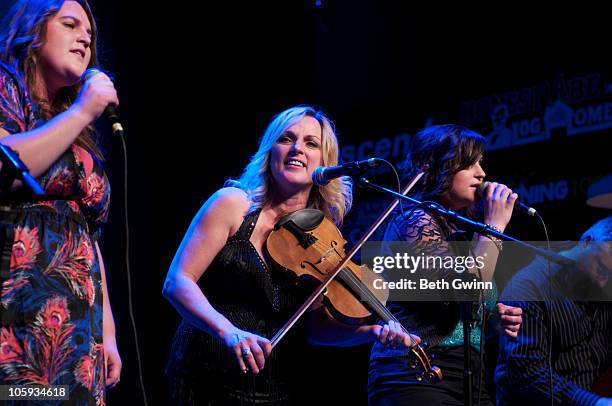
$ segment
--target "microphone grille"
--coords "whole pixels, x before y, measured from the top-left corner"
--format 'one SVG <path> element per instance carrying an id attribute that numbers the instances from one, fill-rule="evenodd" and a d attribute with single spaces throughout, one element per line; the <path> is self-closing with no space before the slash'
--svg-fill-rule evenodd
<path id="1" fill-rule="evenodd" d="M 85 71 L 84 71 L 81 77 L 81 81 L 84 81 L 94 76 L 99 73 L 101 73 L 101 70 L 97 68 L 89 68 Z"/>
<path id="2" fill-rule="evenodd" d="M 313 184 L 317 185 L 318 186 L 323 186 L 327 185 L 330 181 L 326 181 L 323 175 L 326 168 L 327 167 L 321 166 L 319 166 L 313 171 L 311 176 L 312 178 Z"/>
<path id="3" fill-rule="evenodd" d="M 486 189 L 490 183 L 489 181 L 485 181 L 481 183 L 478 189 L 478 194 L 479 196 L 483 196 Z"/>

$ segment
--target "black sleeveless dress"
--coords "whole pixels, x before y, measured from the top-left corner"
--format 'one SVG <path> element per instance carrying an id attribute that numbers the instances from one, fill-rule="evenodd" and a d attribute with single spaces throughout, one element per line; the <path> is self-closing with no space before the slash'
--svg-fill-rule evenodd
<path id="1" fill-rule="evenodd" d="M 305 345 L 302 326 L 290 331 L 274 350 L 266 362 L 264 369 L 257 376 L 251 373 L 243 374 L 240 370 L 234 354 L 229 351 L 221 341 L 200 330 L 183 320 L 175 333 L 165 373 L 169 387 L 170 405 L 273 405 L 294 404 L 291 376 L 299 369 L 299 362 L 294 356 L 296 347 Z M 239 328 L 270 339 L 284 324 L 305 298 L 305 294 L 296 284 L 296 278 L 277 271 L 270 271 L 249 239 L 259 216 L 258 211 L 247 215 L 236 233 L 230 237 L 201 278 L 198 284 L 213 307 Z"/>

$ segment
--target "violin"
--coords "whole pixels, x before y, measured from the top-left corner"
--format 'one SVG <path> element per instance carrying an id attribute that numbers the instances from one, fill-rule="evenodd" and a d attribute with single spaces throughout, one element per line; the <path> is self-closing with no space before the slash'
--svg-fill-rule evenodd
<path id="1" fill-rule="evenodd" d="M 356 325 L 365 323 L 375 318 L 387 323 L 391 320 L 399 324 L 398 319 L 384 306 L 388 296 L 388 290 L 377 290 L 373 292 L 367 287 L 376 275 L 365 266 L 360 266 L 350 261 L 345 254 L 344 247 L 346 242 L 337 228 L 321 211 L 314 209 L 302 209 L 282 217 L 271 232 L 266 241 L 266 251 L 270 260 L 279 268 L 292 273 L 301 279 L 317 280 L 320 286 L 311 296 L 311 300 L 301 307 L 287 324 L 272 340 L 273 347 L 286 331 L 319 295 L 323 293 L 323 301 L 330 314 L 337 320 L 346 324 Z M 439 367 L 433 366 L 422 347 L 414 344 L 410 349 L 414 358 L 409 365 L 415 369 L 419 368 L 417 379 L 425 379 L 433 383 L 439 382 L 443 376 Z M 408 331 L 402 326 L 403 331 Z"/>

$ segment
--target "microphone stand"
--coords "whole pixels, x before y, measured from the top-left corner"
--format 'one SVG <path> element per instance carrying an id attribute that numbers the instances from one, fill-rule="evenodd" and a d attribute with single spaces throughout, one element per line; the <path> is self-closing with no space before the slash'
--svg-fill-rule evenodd
<path id="1" fill-rule="evenodd" d="M 563 266 L 570 266 L 575 265 L 575 261 L 550 250 L 543 249 L 513 237 L 496 230 L 483 223 L 473 220 L 461 215 L 454 211 L 432 204 L 424 204 L 420 201 L 411 197 L 400 194 L 390 189 L 372 183 L 364 178 L 360 178 L 359 184 L 377 191 L 387 194 L 416 205 L 420 205 L 424 209 L 438 214 L 457 223 L 458 224 L 470 230 L 480 234 L 493 236 L 503 240 L 513 242 Z"/>
<path id="2" fill-rule="evenodd" d="M 506 241 L 511 241 L 563 266 L 568 266 L 575 265 L 575 261 L 549 250 L 542 249 L 533 245 L 517 239 L 494 229 L 483 223 L 473 220 L 461 215 L 454 211 L 446 209 L 440 206 L 431 204 L 425 204 L 418 200 L 398 193 L 390 189 L 372 183 L 364 177 L 357 182 L 362 186 L 378 191 L 419 206 L 426 210 L 436 213 L 458 224 L 467 229 L 482 235 L 488 235 L 496 237 Z M 471 347 L 470 343 L 472 323 L 478 320 L 474 311 L 473 301 L 463 301 L 460 305 L 460 310 L 461 320 L 463 324 L 464 358 L 464 404 L 470 406 L 473 401 L 473 373 L 471 369 Z"/>
<path id="3" fill-rule="evenodd" d="M 21 160 L 18 153 L 8 146 L 0 143 L 0 161 L 2 162 L 2 166 L 0 170 L 0 196 L 4 196 L 10 193 L 13 182 L 17 179 L 21 180 L 31 191 L 35 195 L 44 195 L 44 191 L 38 183 L 29 173 L 29 169 Z"/>
<path id="4" fill-rule="evenodd" d="M 397 198 L 391 204 L 370 227 L 362 237 L 345 256 L 335 268 L 335 270 L 327 274 L 317 289 L 314 290 L 306 300 L 295 312 L 285 324 L 271 339 L 271 347 L 274 348 L 299 319 L 317 299 L 325 289 L 341 271 L 368 239 L 378 228 L 393 211 L 399 202 Z M 425 174 L 424 170 L 420 170 L 402 191 L 402 193 L 393 193 L 404 198 L 404 194 L 408 193 L 420 179 Z"/>

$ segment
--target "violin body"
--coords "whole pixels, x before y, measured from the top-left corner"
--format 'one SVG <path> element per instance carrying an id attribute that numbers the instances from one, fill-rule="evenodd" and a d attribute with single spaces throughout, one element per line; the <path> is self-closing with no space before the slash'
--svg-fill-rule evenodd
<path id="1" fill-rule="evenodd" d="M 336 226 L 319 211 L 312 209 L 304 209 L 289 215 L 278 223 L 267 239 L 266 250 L 268 254 L 280 268 L 292 272 L 301 279 L 309 279 L 313 278 L 320 282 L 338 265 L 345 255 L 344 247 L 346 243 Z M 359 299 L 366 299 L 355 295 L 355 289 L 362 290 L 363 286 L 357 286 L 358 281 L 366 282 L 373 279 L 375 275 L 369 268 L 349 262 L 331 283 L 323 294 L 325 305 L 335 319 L 345 324 L 358 325 L 371 321 L 373 316 L 371 311 Z M 379 290 L 373 293 L 379 302 L 385 303 L 388 296 L 388 291 Z"/>
<path id="2" fill-rule="evenodd" d="M 359 266 L 350 261 L 346 262 L 344 247 L 346 243 L 336 226 L 317 209 L 303 209 L 287 215 L 277 222 L 274 229 L 267 238 L 265 249 L 270 261 L 285 271 L 294 273 L 298 278 L 321 282 L 328 281 L 330 275 L 336 275 L 322 292 L 326 308 L 335 319 L 346 324 L 361 324 L 381 320 L 386 323 L 391 320 L 400 323 L 385 306 L 389 291 L 383 290 L 371 291 L 367 286 L 372 286 L 371 282 L 376 275 L 365 266 Z M 439 382 L 444 377 L 440 368 L 433 366 L 422 347 L 415 345 L 410 348 L 415 361 L 410 363 L 414 368 L 421 367 L 421 378 L 433 383 Z M 283 328 L 272 341 L 274 343 L 284 335 Z M 299 310 L 293 318 L 299 317 Z M 342 269 L 337 269 L 344 262 Z"/>

